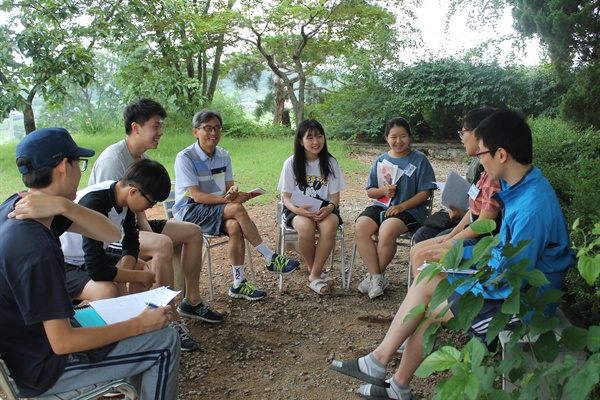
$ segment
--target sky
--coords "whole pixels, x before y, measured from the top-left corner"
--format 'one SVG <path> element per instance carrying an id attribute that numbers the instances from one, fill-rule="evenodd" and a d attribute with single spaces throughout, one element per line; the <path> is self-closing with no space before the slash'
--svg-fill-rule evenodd
<path id="1" fill-rule="evenodd" d="M 406 51 L 401 54 L 402 61 L 409 62 L 417 60 L 427 59 L 429 54 L 436 54 L 438 58 L 443 58 L 463 54 L 469 49 L 474 47 L 491 38 L 516 34 L 516 32 L 512 26 L 513 22 L 510 9 L 506 9 L 501 18 L 497 20 L 497 30 L 493 29 L 489 26 L 475 28 L 470 26 L 479 24 L 477 18 L 486 19 L 469 9 L 465 9 L 452 16 L 447 29 L 446 23 L 450 0 L 423 0 L 421 8 L 416 12 L 418 20 L 416 25 L 420 28 L 423 41 L 419 48 Z M 537 40 L 527 40 L 526 53 L 519 53 L 518 62 L 527 65 L 538 65 L 541 61 L 541 49 Z M 505 43 L 499 48 L 501 62 L 508 60 L 511 47 L 511 43 Z M 397 23 L 403 23 L 403 17 L 399 17 Z"/>

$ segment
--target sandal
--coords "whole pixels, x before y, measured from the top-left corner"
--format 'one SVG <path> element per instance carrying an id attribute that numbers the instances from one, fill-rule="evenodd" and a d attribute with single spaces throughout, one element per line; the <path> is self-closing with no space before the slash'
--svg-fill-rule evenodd
<path id="1" fill-rule="evenodd" d="M 330 277 L 324 273 L 322 273 L 320 277 L 321 281 L 322 280 L 330 286 L 333 286 L 334 279 Z"/>
<path id="2" fill-rule="evenodd" d="M 324 280 L 319 278 L 320 279 L 316 279 L 309 284 L 308 287 L 315 292 L 320 295 L 326 295 L 330 294 L 330 292 L 329 285 Z M 327 288 L 327 290 L 323 291 L 324 288 Z"/>

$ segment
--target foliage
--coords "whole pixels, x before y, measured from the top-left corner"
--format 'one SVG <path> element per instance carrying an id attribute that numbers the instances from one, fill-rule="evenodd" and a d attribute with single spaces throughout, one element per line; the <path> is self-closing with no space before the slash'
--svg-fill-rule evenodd
<path id="1" fill-rule="evenodd" d="M 84 87 L 92 80 L 94 72 L 93 57 L 90 47 L 86 42 L 90 35 L 92 23 L 89 27 L 78 26 L 77 19 L 82 17 L 79 1 L 74 0 L 66 2 L 49 0 L 42 3 L 28 0 L 17 3 L 3 0 L 0 4 L 0 10 L 7 12 L 8 18 L 0 27 L 0 119 L 4 119 L 13 110 L 24 111 L 24 123 L 27 134 L 35 129 L 35 121 L 31 104 L 36 94 L 40 94 L 45 100 L 53 104 L 62 103 L 66 97 L 68 84 L 75 84 Z"/>
<path id="2" fill-rule="evenodd" d="M 359 53 L 368 54 L 373 66 L 382 65 L 384 61 L 392 59 L 393 54 L 392 49 L 397 48 L 393 14 L 373 2 L 334 0 L 270 2 L 251 0 L 240 1 L 239 27 L 237 33 L 237 39 L 252 46 L 253 50 L 248 51 L 238 58 L 250 66 L 241 69 L 254 68 L 257 59 L 262 59 L 264 64 L 276 75 L 275 85 L 285 86 L 286 94 L 292 103 L 296 122 L 303 120 L 307 89 L 307 77 L 321 76 L 324 83 L 323 69 L 342 65 L 348 54 Z M 407 8 L 406 2 L 388 2 L 390 7 Z"/>
<path id="3" fill-rule="evenodd" d="M 600 220 L 600 210 L 592 199 L 600 198 L 600 187 L 597 183 L 597 178 L 600 174 L 600 131 L 591 129 L 581 130 L 565 121 L 557 119 L 538 118 L 530 120 L 533 137 L 534 157 L 534 163 L 542 170 L 544 174 L 552 184 L 561 204 L 568 225 L 570 226 L 580 217 L 580 224 L 583 229 L 589 229 L 595 221 Z M 575 234 L 574 240 L 579 240 Z"/>
<path id="4" fill-rule="evenodd" d="M 558 71 L 562 74 L 567 74 L 573 65 L 584 65 L 596 59 L 600 45 L 600 27 L 597 1 L 573 0 L 568 1 L 560 0 L 539 1 L 535 0 L 507 0 L 513 7 L 513 15 L 516 22 L 515 27 L 526 35 L 538 35 L 547 46 L 550 56 Z"/>
<path id="5" fill-rule="evenodd" d="M 389 71 L 385 74 L 374 74 L 367 70 L 354 73 L 354 80 L 340 93 L 325 95 L 323 104 L 315 105 L 310 114 L 322 119 L 334 134 L 343 137 L 361 137 L 377 140 L 382 137 L 384 124 L 387 119 L 400 115 L 408 119 L 412 126 L 417 128 L 417 140 L 432 136 L 436 138 L 457 137 L 461 119 L 471 109 L 485 106 L 519 108 L 528 115 L 536 116 L 557 114 L 559 98 L 556 92 L 556 82 L 551 75 L 551 69 L 545 66 L 535 68 L 521 67 L 503 67 L 493 64 L 478 64 L 449 60 L 438 60 Z"/>
<path id="6" fill-rule="evenodd" d="M 600 130 L 600 113 L 597 112 L 600 108 L 600 62 L 597 61 L 584 68 L 578 69 L 574 72 L 570 82 L 571 83 L 562 100 L 560 110 L 560 115 L 565 119 L 583 127 L 592 126 Z"/>
<path id="7" fill-rule="evenodd" d="M 547 384 L 553 398 L 586 398 L 600 379 L 597 373 L 600 361 L 600 326 L 592 326 L 588 329 L 572 326 L 561 332 L 558 339 L 554 331 L 558 325 L 558 318 L 545 316 L 542 312 L 548 304 L 561 300 L 561 292 L 549 291 L 539 296 L 536 289 L 548 282 L 542 273 L 535 269 L 528 270 L 530 260 L 520 260 L 519 264 L 503 265 L 502 279 L 493 280 L 499 286 L 510 285 L 514 289 L 505 301 L 500 313 L 493 316 L 486 338 L 486 343 L 493 343 L 513 315 L 517 315 L 521 321 L 529 317 L 529 324 L 517 324 L 505 346 L 505 351 L 512 356 L 502 360 L 474 337 L 463 349 L 459 350 L 451 346 L 445 346 L 428 355 L 415 374 L 420 377 L 426 377 L 437 371 L 450 371 L 450 378 L 442 380 L 436 388 L 434 399 L 468 399 L 491 398 L 498 399 L 521 398 L 539 398 L 538 391 L 543 383 Z M 438 263 L 429 264 L 419 276 L 419 281 L 440 272 L 441 268 L 461 268 L 477 264 L 480 272 L 461 281 L 438 286 L 432 297 L 429 308 L 434 310 L 459 284 L 466 285 L 486 282 L 490 276 L 486 261 L 491 257 L 491 250 L 500 240 L 498 236 L 484 236 L 474 248 L 472 257 L 463 260 L 463 244 L 461 239 Z M 472 319 L 481 309 L 484 302 L 472 295 L 463 295 L 458 304 L 460 312 L 448 322 L 448 327 L 453 330 L 468 330 Z M 495 378 L 506 373 L 512 382 L 520 382 L 514 393 L 510 394 L 496 388 Z M 572 355 L 567 355 L 564 360 L 556 363 L 560 348 L 576 351 L 584 350 L 590 355 L 585 362 L 580 364 Z M 492 221 L 478 221 L 470 226 L 478 233 L 491 233 L 496 224 Z M 517 244 L 516 248 L 503 245 L 502 256 L 509 260 L 527 245 L 526 241 Z M 518 340 L 526 335 L 537 336 L 537 339 L 527 344 L 531 351 L 526 351 Z M 425 343 L 433 343 L 435 328 L 425 332 Z M 527 365 L 527 357 L 533 357 L 541 364 Z"/>

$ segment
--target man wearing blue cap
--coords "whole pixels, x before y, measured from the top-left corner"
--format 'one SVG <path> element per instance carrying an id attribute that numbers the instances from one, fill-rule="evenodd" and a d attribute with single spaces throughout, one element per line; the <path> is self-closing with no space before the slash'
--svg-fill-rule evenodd
<path id="1" fill-rule="evenodd" d="M 173 329 L 166 329 L 173 314 L 169 307 L 149 308 L 130 320 L 110 325 L 90 328 L 73 328 L 69 319 L 75 314 L 66 288 L 63 255 L 60 247 L 59 236 L 66 231 L 76 232 L 100 241 L 115 241 L 120 239 L 119 229 L 101 214 L 73 203 L 82 171 L 88 164 L 84 157 L 94 156 L 93 150 L 78 147 L 66 130 L 61 128 L 48 128 L 31 132 L 16 147 L 16 161 L 28 191 L 13 195 L 0 205 L 0 252 L 3 256 L 0 260 L 0 352 L 18 386 L 20 397 L 29 397 L 59 393 L 124 377 L 131 377 L 143 399 L 173 399 L 177 397 L 180 346 L 177 334 Z"/>

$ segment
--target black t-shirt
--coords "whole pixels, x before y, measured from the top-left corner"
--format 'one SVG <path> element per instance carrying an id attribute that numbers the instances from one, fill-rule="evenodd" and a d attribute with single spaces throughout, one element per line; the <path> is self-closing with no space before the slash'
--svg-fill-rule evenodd
<path id="1" fill-rule="evenodd" d="M 19 195 L 13 195 L 0 205 L 0 307 L 0 352 L 20 390 L 20 396 L 30 397 L 39 395 L 49 389 L 61 375 L 67 362 L 67 355 L 56 355 L 52 350 L 43 326 L 43 321 L 55 319 L 69 318 L 75 314 L 66 288 L 63 256 L 58 237 L 71 225 L 71 221 L 61 216 L 54 217 L 50 230 L 37 221 L 8 219 L 7 215 L 19 199 Z"/>

